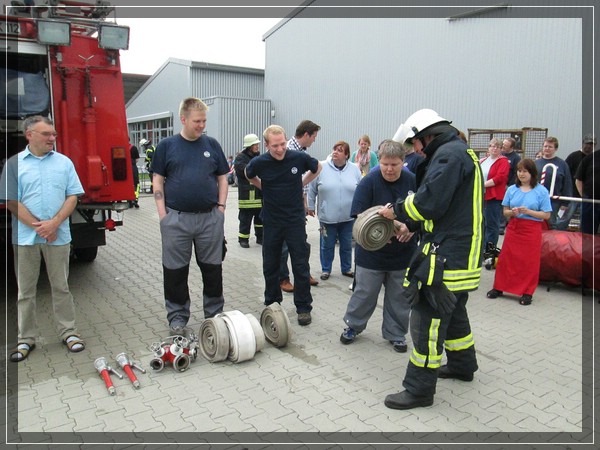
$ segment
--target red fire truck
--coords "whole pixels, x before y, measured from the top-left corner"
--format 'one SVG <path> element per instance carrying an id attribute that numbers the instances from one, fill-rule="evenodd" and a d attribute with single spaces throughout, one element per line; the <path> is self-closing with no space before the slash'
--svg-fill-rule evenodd
<path id="1" fill-rule="evenodd" d="M 123 211 L 128 208 L 128 201 L 134 199 L 133 179 L 119 51 L 128 47 L 129 29 L 107 20 L 114 11 L 105 1 L 98 1 L 94 4 L 79 1 L 61 0 L 47 0 L 45 5 L 33 5 L 33 0 L 23 2 L 13 1 L 0 18 L 0 57 L 2 84 L 6 86 L 7 94 L 0 109 L 3 146 L 6 150 L 2 161 L 26 147 L 22 129 L 22 120 L 33 115 L 43 115 L 53 119 L 57 133 L 56 150 L 68 156 L 73 162 L 85 191 L 70 219 L 73 253 L 77 259 L 89 262 L 96 258 L 98 247 L 106 244 L 105 233 L 122 224 Z M 2 220 L 2 226 L 10 226 L 10 220 Z M 7 215 L 7 210 L 3 204 L 0 213 Z"/>

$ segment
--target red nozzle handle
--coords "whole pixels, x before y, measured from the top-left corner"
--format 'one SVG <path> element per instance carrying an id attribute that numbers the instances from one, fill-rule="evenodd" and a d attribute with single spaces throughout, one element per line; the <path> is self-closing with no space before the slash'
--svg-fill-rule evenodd
<path id="1" fill-rule="evenodd" d="M 138 380 L 130 366 L 131 365 L 125 365 L 121 368 L 123 368 L 128 377 L 132 383 L 134 383 Z"/>
<path id="2" fill-rule="evenodd" d="M 110 388 L 113 387 L 113 386 L 108 370 L 102 370 L 100 375 L 101 375 L 107 388 L 110 392 Z"/>

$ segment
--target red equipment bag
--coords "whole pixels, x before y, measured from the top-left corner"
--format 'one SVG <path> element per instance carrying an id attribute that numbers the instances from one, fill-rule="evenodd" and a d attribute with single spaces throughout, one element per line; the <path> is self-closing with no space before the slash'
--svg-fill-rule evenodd
<path id="1" fill-rule="evenodd" d="M 575 232 L 552 230 L 543 230 L 542 235 L 540 274 L 539 280 L 552 282 L 559 281 L 570 286 L 579 286 L 583 284 L 586 288 L 600 289 L 600 276 L 594 273 L 593 266 L 600 268 L 600 239 L 594 239 L 592 235 Z"/>

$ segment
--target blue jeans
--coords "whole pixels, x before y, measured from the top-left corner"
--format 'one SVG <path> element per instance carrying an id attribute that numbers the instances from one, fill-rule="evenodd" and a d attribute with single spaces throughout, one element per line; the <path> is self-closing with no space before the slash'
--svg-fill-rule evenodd
<path id="1" fill-rule="evenodd" d="M 503 207 L 500 200 L 485 200 L 484 216 L 485 226 L 485 246 L 489 242 L 493 243 L 495 247 L 498 241 L 499 235 L 500 223 L 502 215 Z"/>
<path id="2" fill-rule="evenodd" d="M 336 240 L 339 240 L 339 252 L 341 269 L 342 273 L 346 273 L 351 272 L 352 264 L 352 229 L 354 221 L 350 221 L 330 224 L 320 222 L 321 229 L 320 238 L 320 259 L 323 272 L 331 273 L 332 269 L 332 265 L 335 255 L 335 248 Z"/>

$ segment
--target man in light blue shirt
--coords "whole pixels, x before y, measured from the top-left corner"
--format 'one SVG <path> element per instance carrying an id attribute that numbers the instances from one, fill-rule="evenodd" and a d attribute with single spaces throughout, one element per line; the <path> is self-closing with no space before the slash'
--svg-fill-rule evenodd
<path id="1" fill-rule="evenodd" d="M 9 355 L 12 362 L 24 361 L 35 346 L 37 332 L 36 313 L 36 294 L 41 258 L 44 258 L 51 287 L 54 313 L 61 339 L 71 352 L 84 351 L 85 345 L 75 327 L 75 313 L 74 302 L 68 285 L 69 258 L 71 237 L 68 219 L 77 204 L 77 197 L 84 192 L 71 159 L 55 151 L 56 133 L 52 121 L 42 116 L 33 116 L 24 120 L 23 129 L 28 144 L 25 149 L 9 159 L 3 169 L 0 187 L 0 193 L 12 215 L 12 239 L 16 257 L 15 265 L 18 287 L 18 340 L 17 349 Z"/>

